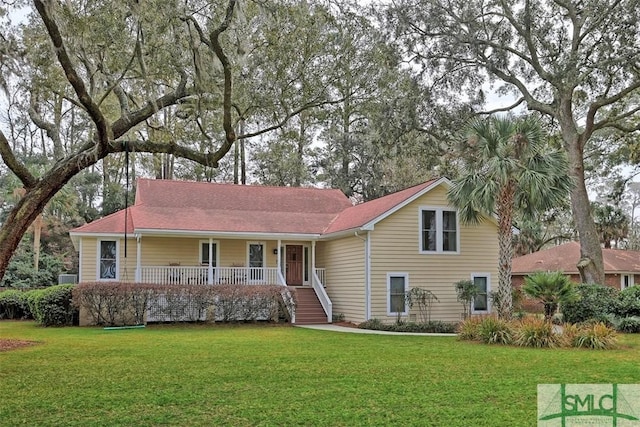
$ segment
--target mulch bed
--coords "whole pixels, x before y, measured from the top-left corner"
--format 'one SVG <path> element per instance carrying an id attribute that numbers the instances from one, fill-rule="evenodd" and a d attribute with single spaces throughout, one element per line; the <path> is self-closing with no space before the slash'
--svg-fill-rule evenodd
<path id="1" fill-rule="evenodd" d="M 39 344 L 38 342 L 22 340 L 10 339 L 0 339 L 0 352 L 13 350 L 30 346 Z"/>

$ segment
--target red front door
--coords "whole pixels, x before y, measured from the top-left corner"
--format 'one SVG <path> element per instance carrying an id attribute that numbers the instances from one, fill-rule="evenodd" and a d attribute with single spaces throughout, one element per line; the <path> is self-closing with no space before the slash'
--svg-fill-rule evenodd
<path id="1" fill-rule="evenodd" d="M 286 281 L 287 285 L 303 285 L 303 245 L 294 245 L 296 246 L 286 245 Z"/>

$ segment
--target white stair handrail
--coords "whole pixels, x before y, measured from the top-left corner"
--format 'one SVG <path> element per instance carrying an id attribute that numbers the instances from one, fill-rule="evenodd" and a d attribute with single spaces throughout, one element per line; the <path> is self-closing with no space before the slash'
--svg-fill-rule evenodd
<path id="1" fill-rule="evenodd" d="M 315 292 L 327 316 L 327 322 L 330 323 L 332 322 L 332 303 L 322 283 L 318 277 L 315 271 L 312 274 L 312 285 Z"/>

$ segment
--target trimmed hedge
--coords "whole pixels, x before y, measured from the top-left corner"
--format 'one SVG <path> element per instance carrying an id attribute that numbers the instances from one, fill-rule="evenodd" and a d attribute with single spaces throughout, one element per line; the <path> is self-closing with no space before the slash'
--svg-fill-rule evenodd
<path id="1" fill-rule="evenodd" d="M 73 292 L 73 304 L 78 308 L 85 309 L 94 324 L 109 326 L 136 325 L 144 323 L 147 311 L 157 321 L 165 322 L 204 321 L 251 321 L 262 320 L 279 321 L 282 317 L 287 318 L 294 308 L 294 301 L 283 294 L 284 287 L 278 286 L 216 285 L 167 285 L 139 284 L 124 282 L 90 282 L 77 285 Z"/>
<path id="2" fill-rule="evenodd" d="M 358 328 L 362 329 L 377 330 L 395 332 L 429 333 L 455 333 L 457 325 L 455 324 L 439 321 L 431 321 L 423 323 L 408 322 L 394 323 L 387 324 L 378 319 L 372 319 L 359 324 Z"/>
<path id="3" fill-rule="evenodd" d="M 30 311 L 34 319 L 43 326 L 64 326 L 73 325 L 74 320 L 77 316 L 77 311 L 71 302 L 72 296 L 72 291 L 76 285 L 67 284 L 69 285 L 57 285 L 42 289 L 33 290 L 26 293 L 26 297 Z"/>
<path id="4" fill-rule="evenodd" d="M 27 300 L 26 293 L 22 291 L 13 289 L 11 289 L 0 292 L 0 319 L 23 319 L 31 317 L 31 312 L 30 312 Z"/>

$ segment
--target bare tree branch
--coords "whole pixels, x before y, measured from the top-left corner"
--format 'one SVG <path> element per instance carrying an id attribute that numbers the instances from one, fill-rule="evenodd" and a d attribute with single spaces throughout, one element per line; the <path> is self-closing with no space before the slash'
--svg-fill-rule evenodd
<path id="1" fill-rule="evenodd" d="M 82 104 L 95 124 L 98 138 L 98 143 L 101 149 L 106 149 L 110 139 L 108 122 L 98 106 L 89 94 L 82 80 L 75 70 L 72 62 L 68 54 L 63 40 L 57 24 L 52 16 L 54 5 L 54 0 L 34 0 L 34 4 L 44 23 L 50 38 L 54 46 L 57 57 L 65 73 L 67 79 L 74 89 L 79 100 Z"/>
<path id="2" fill-rule="evenodd" d="M 0 155 L 5 163 L 9 168 L 21 181 L 25 189 L 31 189 L 36 183 L 36 179 L 27 169 L 24 164 L 16 159 L 10 145 L 3 132 L 0 129 Z"/>

